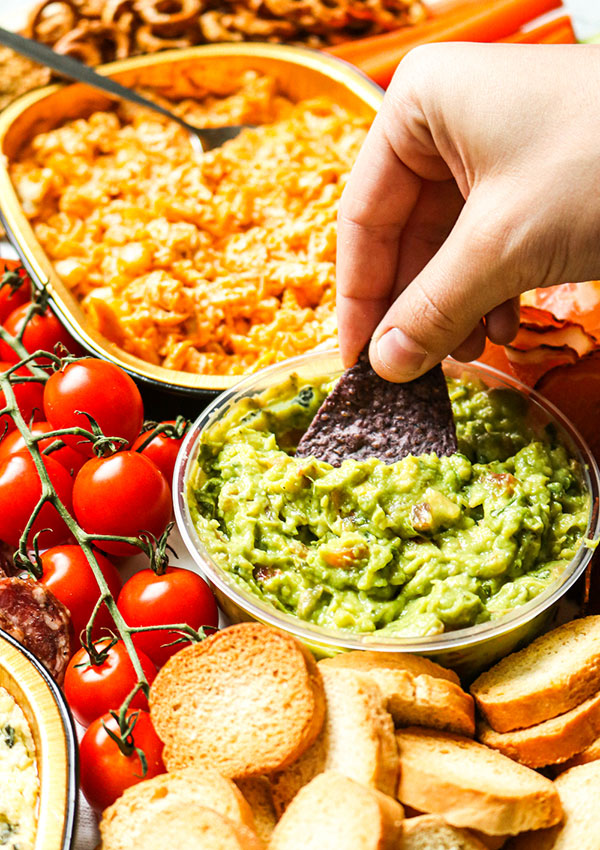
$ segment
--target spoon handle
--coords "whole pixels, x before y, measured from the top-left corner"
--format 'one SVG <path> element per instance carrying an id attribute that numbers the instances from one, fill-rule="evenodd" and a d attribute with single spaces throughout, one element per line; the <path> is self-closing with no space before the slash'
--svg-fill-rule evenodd
<path id="1" fill-rule="evenodd" d="M 133 102 L 158 112 L 170 119 L 175 121 L 192 133 L 198 132 L 177 115 L 139 94 L 135 91 L 118 83 L 109 77 L 100 75 L 91 68 L 71 57 L 60 54 L 43 44 L 7 30 L 0 27 L 0 44 L 10 48 L 16 52 L 34 61 L 51 68 L 58 73 L 67 77 L 87 84 L 119 98 Z"/>

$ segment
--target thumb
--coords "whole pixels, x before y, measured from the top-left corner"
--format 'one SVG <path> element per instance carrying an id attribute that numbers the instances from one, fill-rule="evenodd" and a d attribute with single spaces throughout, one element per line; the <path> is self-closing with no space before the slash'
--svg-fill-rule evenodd
<path id="1" fill-rule="evenodd" d="M 452 231 L 436 254 L 399 295 L 374 332 L 370 346 L 370 360 L 376 372 L 389 381 L 399 382 L 412 380 L 431 368 L 456 349 L 474 352 L 482 350 L 485 334 L 481 320 L 483 316 L 518 292 L 517 275 L 510 273 L 509 268 L 516 268 L 507 251 L 506 228 L 500 224 L 492 225 L 489 218 L 481 227 L 481 216 L 473 213 L 477 205 L 473 192 Z"/>

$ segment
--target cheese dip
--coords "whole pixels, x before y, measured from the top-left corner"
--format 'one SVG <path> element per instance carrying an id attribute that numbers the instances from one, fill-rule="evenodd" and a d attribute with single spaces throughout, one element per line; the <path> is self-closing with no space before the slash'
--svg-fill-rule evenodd
<path id="1" fill-rule="evenodd" d="M 32 850 L 35 842 L 39 788 L 39 780 L 35 752 L 35 747 L 31 732 L 22 710 L 5 688 L 0 687 L 0 849 L 5 850 Z"/>

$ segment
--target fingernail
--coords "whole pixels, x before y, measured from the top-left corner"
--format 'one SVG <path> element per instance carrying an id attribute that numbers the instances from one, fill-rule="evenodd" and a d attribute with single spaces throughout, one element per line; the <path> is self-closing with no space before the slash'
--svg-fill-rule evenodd
<path id="1" fill-rule="evenodd" d="M 390 372 L 397 378 L 410 376 L 420 369 L 425 359 L 427 352 L 399 328 L 394 327 L 383 334 L 376 343 L 376 348 L 378 357 Z"/>

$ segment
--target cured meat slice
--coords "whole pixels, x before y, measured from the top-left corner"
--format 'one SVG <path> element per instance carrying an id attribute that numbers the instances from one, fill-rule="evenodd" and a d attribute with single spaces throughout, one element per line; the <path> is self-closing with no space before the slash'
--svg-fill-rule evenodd
<path id="1" fill-rule="evenodd" d="M 510 371 L 520 381 L 530 387 L 534 387 L 541 377 L 550 370 L 558 366 L 575 363 L 578 359 L 577 352 L 568 346 L 557 347 L 542 345 L 526 350 L 517 349 L 507 345 L 505 349 Z"/>
<path id="2" fill-rule="evenodd" d="M 9 633 L 40 660 L 58 683 L 62 683 L 70 652 L 70 619 L 68 611 L 52 592 L 39 583 L 30 578 L 6 577 L 0 579 L 0 628 Z"/>
<path id="3" fill-rule="evenodd" d="M 559 408 L 579 430 L 597 459 L 600 460 L 600 350 L 578 360 L 575 364 L 558 366 L 547 372 L 536 385 L 536 389 Z"/>
<path id="4" fill-rule="evenodd" d="M 523 305 L 541 308 L 552 313 L 559 320 L 569 320 L 580 323 L 588 333 L 592 334 L 596 339 L 600 339 L 600 280 L 575 283 L 568 283 L 546 288 L 533 290 L 524 294 L 521 298 Z"/>

